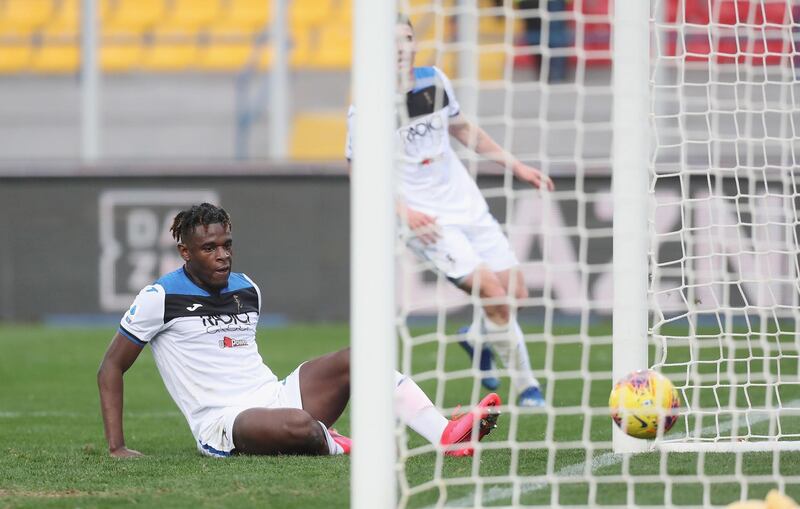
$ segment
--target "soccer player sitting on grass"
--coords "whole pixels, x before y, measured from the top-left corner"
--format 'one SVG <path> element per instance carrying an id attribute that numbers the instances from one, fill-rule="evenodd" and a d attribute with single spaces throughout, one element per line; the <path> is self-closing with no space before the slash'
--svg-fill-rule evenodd
<path id="1" fill-rule="evenodd" d="M 221 458 L 235 453 L 323 455 L 349 453 L 351 441 L 330 428 L 344 411 L 350 395 L 350 365 L 349 348 L 304 362 L 283 380 L 278 380 L 259 354 L 256 342 L 256 327 L 260 316 L 261 297 L 259 287 L 244 274 L 232 272 L 232 245 L 231 220 L 225 210 L 205 202 L 176 214 L 171 230 L 185 265 L 143 288 L 123 318 L 99 368 L 98 381 L 105 434 L 112 457 L 142 456 L 126 446 L 123 433 L 123 376 L 147 344 L 152 346 L 153 356 L 167 390 L 187 420 L 200 453 Z M 431 442 L 444 445 L 445 455 L 468 456 L 474 452 L 469 444 L 475 431 L 480 441 L 495 425 L 500 398 L 494 393 L 485 397 L 474 411 L 448 421 L 412 380 L 396 372 L 395 407 L 398 418 Z"/>
<path id="2" fill-rule="evenodd" d="M 498 145 L 486 132 L 462 115 L 450 82 L 443 72 L 435 67 L 414 67 L 416 48 L 413 28 L 407 18 L 401 17 L 396 26 L 399 90 L 406 93 L 406 107 L 399 111 L 398 143 L 401 161 L 401 198 L 397 204 L 398 214 L 404 217 L 413 235 L 407 245 L 421 258 L 429 261 L 456 286 L 470 294 L 476 286 L 481 298 L 493 300 L 484 304 L 480 323 L 475 324 L 461 343 L 470 355 L 474 354 L 474 338 L 486 337 L 509 372 L 520 406 L 537 407 L 545 405 L 538 380 L 533 376 L 526 344 L 520 327 L 504 300 L 512 288 L 516 299 L 528 298 L 527 289 L 521 272 L 517 268 L 519 263 L 498 223 L 490 213 L 486 202 L 476 184 L 450 146 L 449 134 L 469 148 L 502 166 L 510 168 L 516 177 L 537 187 L 554 190 L 553 181 L 538 170 L 521 162 Z M 493 374 L 493 352 L 485 343 L 480 352 L 484 386 L 494 391 L 500 382 Z M 352 158 L 352 129 L 355 108 L 351 105 L 348 117 L 347 160 Z"/>

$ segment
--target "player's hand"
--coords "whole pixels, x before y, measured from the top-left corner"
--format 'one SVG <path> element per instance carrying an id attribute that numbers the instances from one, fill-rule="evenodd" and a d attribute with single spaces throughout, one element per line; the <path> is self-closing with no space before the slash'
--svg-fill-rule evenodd
<path id="1" fill-rule="evenodd" d="M 122 447 L 109 451 L 110 456 L 117 458 L 128 458 L 143 457 L 144 455 L 138 451 L 126 448 L 127 447 Z"/>
<path id="2" fill-rule="evenodd" d="M 537 169 L 519 162 L 514 169 L 514 173 L 519 179 L 530 183 L 538 188 L 545 189 L 552 192 L 555 188 L 552 179 Z"/>
<path id="3" fill-rule="evenodd" d="M 426 246 L 435 243 L 441 237 L 441 233 L 435 217 L 429 215 L 419 211 L 409 208 L 405 208 L 406 220 L 409 227 L 415 236 L 421 240 Z"/>

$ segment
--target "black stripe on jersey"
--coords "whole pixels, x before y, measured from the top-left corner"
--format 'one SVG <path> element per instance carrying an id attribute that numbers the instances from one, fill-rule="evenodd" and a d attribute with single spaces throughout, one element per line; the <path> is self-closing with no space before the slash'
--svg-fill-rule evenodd
<path id="1" fill-rule="evenodd" d="M 409 118 L 414 118 L 431 114 L 435 111 L 441 110 L 449 105 L 449 98 L 446 91 L 443 88 L 433 85 L 414 91 L 408 92 L 406 100 Z"/>
<path id="2" fill-rule="evenodd" d="M 250 312 L 258 312 L 258 294 L 253 286 L 216 296 L 205 296 L 174 294 L 165 294 L 164 324 L 176 318 L 192 316 L 227 315 L 237 315 Z"/>

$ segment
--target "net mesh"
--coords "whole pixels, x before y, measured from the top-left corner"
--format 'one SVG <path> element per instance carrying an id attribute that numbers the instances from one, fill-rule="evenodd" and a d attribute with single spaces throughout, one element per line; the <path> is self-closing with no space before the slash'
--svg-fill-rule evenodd
<path id="1" fill-rule="evenodd" d="M 415 0 L 398 3 L 412 19 L 418 40 L 417 65 L 438 65 L 453 81 L 459 99 L 469 96 L 470 114 L 502 147 L 554 177 L 557 191 L 547 194 L 515 181 L 509 168 L 495 167 L 462 146 L 456 151 L 472 173 L 514 248 L 529 291 L 527 299 L 507 299 L 525 334 L 534 373 L 543 383 L 547 406 L 541 410 L 517 406 L 518 391 L 509 385 L 509 370 L 499 369 L 504 406 L 499 428 L 479 445 L 472 460 L 443 458 L 422 438 L 398 426 L 400 507 L 653 506 L 722 506 L 737 500 L 760 497 L 776 487 L 800 499 L 800 454 L 787 451 L 749 452 L 752 444 L 779 441 L 792 445 L 800 432 L 800 374 L 798 366 L 798 262 L 795 161 L 798 148 L 797 75 L 798 8 L 788 1 L 651 0 L 651 109 L 649 338 L 651 366 L 671 378 L 680 393 L 682 414 L 675 428 L 647 453 L 629 457 L 612 453 L 608 397 L 611 389 L 612 221 L 611 184 L 611 4 L 605 0 L 544 1 L 540 2 Z M 445 414 L 477 403 L 485 392 L 477 359 L 470 360 L 456 343 L 464 338 L 459 329 L 476 321 L 482 300 L 459 291 L 429 264 L 409 254 L 402 239 L 398 243 L 401 370 L 411 375 Z M 692 446 L 707 442 L 732 444 L 732 452 L 712 453 Z M 463 53 L 474 56 L 475 67 L 464 68 Z M 669 449 L 689 445 L 688 453 Z"/>

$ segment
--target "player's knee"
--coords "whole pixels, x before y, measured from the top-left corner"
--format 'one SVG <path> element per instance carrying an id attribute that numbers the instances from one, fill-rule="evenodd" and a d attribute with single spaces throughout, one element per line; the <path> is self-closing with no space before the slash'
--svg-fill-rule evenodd
<path id="1" fill-rule="evenodd" d="M 311 452 L 327 450 L 327 441 L 323 431 L 319 422 L 312 417 L 308 412 L 300 410 L 292 413 L 283 423 L 283 432 L 293 446 L 300 450 L 304 449 Z"/>
<path id="2" fill-rule="evenodd" d="M 487 278 L 482 285 L 480 293 L 482 298 L 491 299 L 501 299 L 507 296 L 507 292 L 498 278 L 495 277 L 491 278 Z M 500 303 L 496 303 L 495 305 L 500 305 Z"/>
<path id="3" fill-rule="evenodd" d="M 496 305 L 492 306 L 487 306 L 484 308 L 487 318 L 497 325 L 504 325 L 508 323 L 510 316 L 509 306 L 505 305 Z"/>

